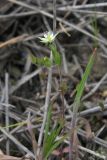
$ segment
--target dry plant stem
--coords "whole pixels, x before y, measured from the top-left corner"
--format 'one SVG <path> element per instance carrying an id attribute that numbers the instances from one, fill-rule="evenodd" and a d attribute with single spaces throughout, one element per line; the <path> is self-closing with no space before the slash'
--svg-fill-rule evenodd
<path id="1" fill-rule="evenodd" d="M 65 74 L 68 74 L 68 69 L 67 62 L 65 54 L 65 50 L 59 42 L 60 41 L 56 40 L 56 43 L 62 56 L 62 64 L 64 71 Z"/>
<path id="2" fill-rule="evenodd" d="M 58 68 L 60 80 L 59 84 L 60 88 L 60 94 L 62 103 L 60 108 L 61 114 L 60 112 L 61 116 L 60 114 L 61 118 L 62 123 L 63 121 L 63 126 L 64 126 L 65 120 L 64 111 L 65 113 L 65 109 L 64 106 L 65 108 L 64 96 L 64 92 L 61 85 L 62 85 L 62 78 L 61 69 L 59 66 Z M 63 149 L 61 145 L 60 150 L 61 154 L 60 155 L 61 160 L 63 157 L 63 152 L 62 151 Z M 63 127 L 62 131 L 62 135 L 64 135 L 64 127 Z"/>
<path id="3" fill-rule="evenodd" d="M 34 15 L 38 13 L 35 11 L 29 11 L 27 12 L 15 13 L 16 14 L 11 13 L 13 14 L 1 15 L 0 16 L 1 21 L 3 18 L 3 20 L 6 19 L 15 18 L 22 17 L 30 15 Z"/>
<path id="4" fill-rule="evenodd" d="M 106 156 L 100 155 L 102 154 L 96 153 L 96 152 L 86 148 L 87 147 L 85 147 L 78 145 L 79 150 L 82 150 L 95 156 L 102 159 L 106 160 Z M 102 146 L 103 147 L 107 147 L 105 143 L 105 146 L 104 143 L 106 142 L 101 139 L 97 137 L 96 136 L 93 140 L 93 142 L 97 143 L 97 144 Z M 87 134 L 83 131 L 84 132 L 84 136 Z M 68 145 L 68 143 L 70 142 L 66 141 Z M 76 160 L 75 158 L 74 160 Z M 82 131 L 82 130 L 81 129 L 81 131 Z M 78 133 L 79 133 L 79 132 L 78 131 Z M 80 133 L 80 135 L 81 135 L 81 134 Z"/>
<path id="5" fill-rule="evenodd" d="M 96 85 L 91 91 L 82 98 L 82 100 L 84 100 L 88 98 L 94 94 L 99 88 L 102 83 L 103 83 L 106 78 L 107 80 L 107 72 Z"/>
<path id="6" fill-rule="evenodd" d="M 107 42 L 104 40 L 96 37 L 91 34 L 85 30 L 76 25 L 72 24 L 74 23 L 69 23 L 69 22 L 62 19 L 63 18 L 56 17 L 56 19 L 57 21 L 62 23 L 70 27 L 71 28 L 76 30 L 92 38 L 92 39 L 99 40 L 97 41 L 101 42 L 106 45 Z M 29 5 L 20 1 L 14 0 L 7 0 L 9 1 L 16 4 L 24 7 L 38 12 L 39 13 L 40 13 L 50 18 L 54 18 L 55 17 L 51 14 L 45 11 L 40 9 L 35 6 Z M 103 6 L 106 6 L 107 4 L 107 3 L 104 3 Z M 81 9 L 83 6 L 80 5 Z M 78 6 L 74 6 L 74 8 L 76 7 Z M 93 6 L 96 7 L 98 6 Z"/>
<path id="7" fill-rule="evenodd" d="M 72 9 L 72 12 L 80 13 L 93 14 L 91 15 L 96 14 L 97 14 L 97 16 L 103 17 L 101 16 L 107 15 L 107 13 L 106 12 L 96 11 L 86 10 L 80 9 L 82 10 L 78 9 L 80 10 L 76 9 Z"/>
<path id="8" fill-rule="evenodd" d="M 73 2 L 73 6 L 75 6 L 78 0 L 74 0 Z"/>
<path id="9" fill-rule="evenodd" d="M 42 15 L 43 21 L 45 25 L 47 30 L 50 31 L 51 31 L 50 25 L 49 25 L 48 21 L 44 15 Z M 39 6 L 42 8 L 42 5 L 40 0 L 37 0 Z"/>
<path id="10" fill-rule="evenodd" d="M 86 20 L 81 16 L 80 15 L 80 14 L 75 13 L 77 14 L 74 13 L 76 17 L 80 20 L 81 20 L 81 23 L 85 23 L 88 30 L 89 30 L 94 33 L 93 27 L 92 27 L 90 23 L 92 22 L 90 22 L 86 23 Z M 107 50 L 103 44 L 99 42 L 99 45 L 103 51 L 107 54 Z M 99 37 L 99 38 L 104 40 L 105 42 L 106 40 L 99 32 L 98 35 L 95 37 Z M 94 11 L 93 13 L 96 18 L 99 18 L 102 17 L 98 15 L 98 12 Z M 104 56 L 102 57 L 107 58 L 107 56 L 102 53 L 101 56 Z M 87 12 L 86 11 L 86 13 L 87 13 Z M 89 93 L 90 93 L 90 92 L 89 91 Z M 83 98 L 84 98 L 84 97 L 83 96 Z"/>
<path id="11" fill-rule="evenodd" d="M 32 124 L 30 120 L 30 112 L 29 112 L 27 121 L 28 125 L 28 130 L 31 136 L 32 144 L 33 149 L 35 156 L 35 160 L 39 160 L 39 158 L 37 156 L 37 142 L 35 138 L 35 135 L 32 128 Z"/>
<path id="12" fill-rule="evenodd" d="M 9 100 L 9 96 L 8 87 L 8 83 L 9 77 L 7 72 L 5 75 L 5 100 L 6 106 L 5 107 L 5 111 L 6 115 L 5 113 L 5 119 L 6 129 L 9 134 L 9 126 L 8 128 L 9 124 L 9 104 L 8 106 Z M 9 140 L 7 140 L 6 145 L 6 154 L 9 155 L 10 151 L 10 146 L 9 148 L 10 144 L 9 146 Z"/>
<path id="13" fill-rule="evenodd" d="M 53 0 L 53 12 L 54 16 L 53 23 L 53 31 L 55 35 L 56 33 L 56 0 Z M 62 107 L 61 108 L 61 116 L 64 121 L 64 98 L 63 91 L 61 91 Z M 61 69 L 58 65 L 58 68 L 60 80 L 59 86 L 61 86 L 62 80 Z"/>
<path id="14" fill-rule="evenodd" d="M 62 79 L 61 68 L 59 66 L 58 68 L 60 80 L 59 84 L 60 88 L 60 93 L 62 102 L 61 111 L 61 117 L 64 123 L 64 103 L 65 105 L 64 100 L 64 92 L 62 86 Z"/>
<path id="15" fill-rule="evenodd" d="M 106 156 L 102 155 L 98 153 L 96 153 L 96 152 L 86 148 L 87 147 L 85 147 L 78 145 L 78 149 L 85 152 L 90 153 L 90 154 L 95 156 L 96 157 L 100 159 L 106 160 Z M 69 142 L 66 140 L 65 141 L 68 145 Z M 75 160 L 76 160 L 76 159 L 75 158 Z"/>
<path id="16" fill-rule="evenodd" d="M 0 126 L 0 131 L 7 137 L 15 144 L 16 144 L 16 146 L 20 147 L 18 148 L 25 152 L 30 156 L 34 158 L 35 158 L 34 154 L 29 150 L 27 149 L 29 148 L 27 148 L 18 141 L 13 135 L 9 134 L 1 127 Z"/>
<path id="17" fill-rule="evenodd" d="M 76 121 L 78 109 L 79 104 L 75 102 L 74 101 L 73 108 L 73 114 L 71 126 L 71 133 L 72 131 L 70 138 L 69 148 L 70 148 L 69 156 L 69 160 L 73 160 L 73 154 L 74 142 L 73 142 L 75 130 L 76 128 L 75 129 L 76 125 Z"/>
<path id="18" fill-rule="evenodd" d="M 53 0 L 53 33 L 56 34 L 56 0 Z"/>
<path id="19" fill-rule="evenodd" d="M 80 65 L 76 56 L 77 55 L 74 55 L 72 56 L 76 65 L 77 66 L 78 66 L 81 78 L 82 78 L 83 74 L 83 71 L 81 65 Z"/>
<path id="20" fill-rule="evenodd" d="M 16 85 L 11 87 L 9 94 L 11 94 L 15 91 L 25 83 L 29 81 L 30 79 L 39 74 L 42 70 L 42 68 L 40 68 L 31 73 L 23 77 L 18 81 Z"/>
<path id="21" fill-rule="evenodd" d="M 88 8 L 92 8 L 101 7 L 107 6 L 107 3 L 105 2 L 103 3 L 96 3 L 83 5 L 76 5 L 63 7 L 59 7 L 58 10 L 64 11 L 68 10 L 67 11 L 74 9 Z"/>
<path id="22" fill-rule="evenodd" d="M 102 139 L 95 136 L 92 141 L 98 145 L 100 145 L 105 148 L 107 148 L 107 143 L 104 139 L 103 141 Z M 87 137 L 86 136 L 86 132 L 84 130 L 80 129 L 78 129 L 78 135 L 79 135 L 86 139 Z M 71 129 L 69 126 L 68 129 Z M 71 116 L 72 116 L 72 115 L 71 114 Z"/>
<path id="23" fill-rule="evenodd" d="M 56 33 L 56 0 L 53 0 L 53 12 L 54 16 L 53 23 L 53 31 L 55 35 Z M 61 97 L 62 101 L 61 114 L 62 119 L 64 122 L 64 95 L 62 90 L 61 92 Z M 58 66 L 59 75 L 60 79 L 60 84 L 59 84 L 61 87 L 62 80 L 61 69 L 62 68 Z"/>
<path id="24" fill-rule="evenodd" d="M 52 67 L 50 67 L 49 70 L 48 76 L 47 89 L 45 102 L 44 111 L 43 122 L 41 127 L 38 141 L 38 145 L 37 156 L 39 156 L 40 152 L 41 142 L 42 144 L 44 130 L 47 117 L 47 114 L 50 100 L 51 89 L 52 77 Z M 51 62 L 52 60 L 52 51 L 50 56 Z"/>
<path id="25" fill-rule="evenodd" d="M 89 0 L 84 0 L 82 3 L 82 5 L 85 5 L 88 1 Z"/>
<path id="26" fill-rule="evenodd" d="M 99 113 L 104 111 L 107 110 L 107 104 L 104 104 L 104 109 L 102 110 L 100 106 L 92 107 L 94 108 L 87 109 L 79 113 L 79 116 L 86 117 L 87 116 L 91 116 L 93 114 Z"/>
<path id="27" fill-rule="evenodd" d="M 26 34 L 19 36 L 6 41 L 6 42 L 0 44 L 0 48 L 6 47 L 6 46 L 14 44 L 24 40 L 26 38 L 27 38 L 28 35 Z"/>
<path id="28" fill-rule="evenodd" d="M 78 146 L 78 148 L 82 151 L 84 151 L 93 155 L 101 159 L 106 160 L 106 156 L 102 155 L 91 150 L 86 148 L 87 147 Z"/>

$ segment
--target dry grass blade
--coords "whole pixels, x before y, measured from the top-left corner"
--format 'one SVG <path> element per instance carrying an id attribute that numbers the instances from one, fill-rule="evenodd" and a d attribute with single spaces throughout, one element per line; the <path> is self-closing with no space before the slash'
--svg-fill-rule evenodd
<path id="1" fill-rule="evenodd" d="M 28 130 L 31 136 L 32 143 L 33 149 L 35 156 L 35 160 L 39 160 L 39 158 L 37 156 L 37 149 L 38 147 L 35 137 L 32 127 L 32 125 L 30 119 L 30 112 L 28 115 L 27 124 Z"/>
<path id="2" fill-rule="evenodd" d="M 23 157 L 16 157 L 2 154 L 0 154 L 0 160 L 31 160 L 29 158 Z"/>
<path id="3" fill-rule="evenodd" d="M 5 75 L 5 101 L 6 105 L 9 105 L 9 76 L 7 72 Z M 9 127 L 8 129 L 9 123 L 9 106 L 5 106 L 5 123 L 7 132 L 9 132 Z M 10 145 L 9 140 L 7 140 L 6 147 L 6 151 L 9 156 L 10 151 L 10 147 L 9 143 Z"/>
<path id="4" fill-rule="evenodd" d="M 22 157 L 18 157 L 6 155 L 0 150 L 0 160 L 31 160 L 29 157 L 31 156 L 28 156 L 28 154 Z"/>
<path id="5" fill-rule="evenodd" d="M 89 97 L 93 95 L 99 88 L 102 83 L 103 83 L 106 78 L 107 80 L 107 72 L 96 85 L 90 92 L 83 97 L 83 101 L 84 100 Z"/>
<path id="6" fill-rule="evenodd" d="M 83 5 L 76 5 L 64 7 L 60 7 L 59 10 L 68 10 L 66 11 L 74 9 L 87 8 L 93 8 L 100 7 L 107 6 L 107 3 L 105 2 L 103 3 L 95 3 Z"/>
<path id="7" fill-rule="evenodd" d="M 89 153 L 97 158 L 101 158 L 100 159 L 106 160 L 106 156 L 102 155 L 91 150 L 81 146 L 79 146 L 79 148 L 81 151 L 85 151 L 85 152 Z"/>
<path id="8" fill-rule="evenodd" d="M 22 158 L 15 157 L 6 155 L 0 155 L 0 160 L 22 160 Z"/>
<path id="9" fill-rule="evenodd" d="M 7 133 L 4 129 L 0 127 L 1 132 L 7 137 L 15 144 L 21 149 L 25 152 L 30 156 L 34 158 L 35 158 L 34 154 L 26 147 L 19 142 L 13 135 Z"/>
<path id="10" fill-rule="evenodd" d="M 81 119 L 78 119 L 79 124 L 83 125 L 86 132 L 86 137 L 88 141 L 92 139 L 93 137 L 93 135 L 90 124 L 89 123 L 87 120 L 88 119 L 83 118 L 79 118 Z"/>
<path id="11" fill-rule="evenodd" d="M 1 48 L 14 44 L 22 41 L 29 36 L 26 34 L 23 35 L 19 36 L 6 41 L 7 42 L 0 43 L 0 48 Z"/>
<path id="12" fill-rule="evenodd" d="M 75 160 L 78 159 L 78 145 L 79 145 L 78 137 L 77 137 L 77 132 L 75 128 L 72 132 L 73 132 L 73 144 L 72 145 L 73 147 L 69 149 L 69 152 L 72 152 L 73 153 L 73 157 Z M 70 150 L 70 149 L 72 149 Z M 73 150 L 71 151 L 71 150 Z"/>
<path id="13" fill-rule="evenodd" d="M 57 21 L 62 23 L 70 27 L 72 31 L 73 30 L 76 30 L 92 38 L 93 39 L 98 40 L 100 42 L 104 43 L 106 45 L 107 42 L 106 41 L 102 39 L 92 35 L 92 34 L 88 32 L 84 29 L 80 28 L 79 26 L 72 23 L 69 23 L 68 21 L 61 19 L 63 18 L 56 17 L 56 19 Z M 55 17 L 51 14 L 45 11 L 40 9 L 35 6 L 35 7 L 31 5 L 29 5 L 20 1 L 14 0 L 7 0 L 9 1 L 16 4 L 20 6 L 22 6 L 29 9 L 36 11 L 39 13 L 43 14 L 43 15 L 52 19 Z"/>
<path id="14" fill-rule="evenodd" d="M 35 71 L 23 77 L 18 81 L 16 85 L 11 87 L 11 89 L 9 93 L 11 94 L 15 91 L 21 86 L 31 79 L 32 78 L 40 73 L 41 73 L 42 69 L 40 68 Z"/>

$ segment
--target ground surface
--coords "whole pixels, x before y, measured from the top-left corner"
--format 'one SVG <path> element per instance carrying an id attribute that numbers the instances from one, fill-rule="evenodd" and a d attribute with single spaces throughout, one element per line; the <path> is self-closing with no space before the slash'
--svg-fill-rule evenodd
<path id="1" fill-rule="evenodd" d="M 52 0 L 27 0 L 23 1 L 9 0 L 1 0 L 0 3 L 0 125 L 2 126 L 0 134 L 0 150 L 5 153 L 3 156 L 1 152 L 0 160 L 1 160 L 5 157 L 6 160 L 10 157 L 7 156 L 10 152 L 11 159 L 15 159 L 15 157 L 21 157 L 28 155 L 30 158 L 34 158 L 34 153 L 32 147 L 32 140 L 27 123 L 29 113 L 31 113 L 30 119 L 37 142 L 38 141 L 41 126 L 43 121 L 44 107 L 47 90 L 48 72 L 48 68 L 32 64 L 30 54 L 32 54 L 38 57 L 50 56 L 50 52 L 47 46 L 43 45 L 37 37 L 43 36 L 44 32 L 52 30 L 53 18 L 53 4 Z M 106 154 L 107 146 L 107 104 L 107 28 L 107 2 L 99 0 L 57 0 L 56 8 L 57 14 L 57 25 L 56 30 L 61 33 L 58 34 L 56 43 L 61 54 L 62 58 L 62 64 L 61 71 L 63 84 L 66 85 L 63 100 L 64 98 L 65 115 L 64 113 L 65 121 L 65 133 L 69 133 L 70 122 L 72 115 L 72 106 L 75 95 L 75 89 L 82 76 L 89 58 L 93 50 L 95 43 L 97 43 L 97 55 L 92 72 L 86 84 L 84 94 L 82 98 L 81 105 L 79 112 L 80 117 L 82 117 L 79 122 L 77 127 L 78 145 L 79 148 L 78 153 L 78 159 L 88 160 L 106 159 L 107 153 Z M 54 99 L 52 113 L 53 114 L 52 123 L 54 128 L 56 121 L 60 115 L 62 102 L 59 90 L 59 73 L 56 66 L 54 66 L 52 72 L 52 90 L 50 96 L 51 100 Z M 50 157 L 50 159 L 61 159 L 61 155 L 67 160 L 69 151 L 67 142 L 63 142 L 62 151 L 67 153 L 61 153 L 57 150 Z M 13 124 L 18 124 L 14 126 L 10 126 Z M 96 35 L 96 30 L 98 31 Z"/>

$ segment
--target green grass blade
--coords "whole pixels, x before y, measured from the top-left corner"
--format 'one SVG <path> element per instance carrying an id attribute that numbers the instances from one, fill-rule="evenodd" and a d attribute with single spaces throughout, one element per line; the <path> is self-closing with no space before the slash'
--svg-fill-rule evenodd
<path id="1" fill-rule="evenodd" d="M 95 58 L 96 54 L 96 49 L 95 47 L 93 54 L 92 54 L 88 63 L 85 71 L 83 75 L 82 79 L 76 89 L 77 89 L 77 93 L 75 99 L 74 103 L 75 102 L 78 103 L 79 105 L 81 97 L 83 93 L 85 86 L 85 82 L 87 81 L 88 77 L 89 76 L 94 63 Z"/>
<path id="2" fill-rule="evenodd" d="M 93 66 L 96 54 L 96 48 L 95 48 L 92 55 L 91 56 L 88 63 L 86 67 L 86 69 L 80 82 L 77 86 L 76 90 L 77 92 L 74 100 L 73 109 L 73 116 L 71 122 L 71 127 L 70 142 L 70 147 L 69 145 L 71 152 L 69 152 L 69 159 L 72 159 L 73 153 L 73 148 L 75 151 L 74 146 L 74 135 L 75 137 L 74 133 L 76 132 L 74 132 L 76 127 L 76 123 L 77 115 L 80 104 L 81 101 L 80 101 L 83 94 L 83 93 L 85 86 L 85 82 L 87 81 L 88 77 L 89 76 Z"/>
<path id="3" fill-rule="evenodd" d="M 46 159 L 50 156 L 48 155 L 51 155 L 54 150 L 62 143 L 67 136 L 63 136 L 62 138 L 56 141 L 48 151 L 47 155 L 45 156 L 45 160 L 48 160 Z"/>

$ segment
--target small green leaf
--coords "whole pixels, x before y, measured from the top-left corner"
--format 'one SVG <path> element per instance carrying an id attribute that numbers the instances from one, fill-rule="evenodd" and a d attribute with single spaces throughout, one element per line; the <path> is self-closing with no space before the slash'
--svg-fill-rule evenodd
<path id="1" fill-rule="evenodd" d="M 46 67 L 51 67 L 52 64 L 50 59 L 48 57 L 44 57 L 43 60 L 43 65 Z"/>
<path id="2" fill-rule="evenodd" d="M 61 65 L 61 56 L 59 52 L 57 50 L 56 46 L 54 44 L 50 44 L 52 45 L 49 45 L 49 47 L 51 50 L 53 55 L 53 59 L 56 65 L 62 66 Z"/>
<path id="3" fill-rule="evenodd" d="M 51 60 L 47 57 L 40 58 L 36 57 L 31 54 L 31 59 L 33 64 L 41 66 L 50 67 L 52 65 Z"/>

